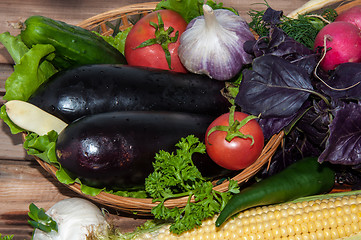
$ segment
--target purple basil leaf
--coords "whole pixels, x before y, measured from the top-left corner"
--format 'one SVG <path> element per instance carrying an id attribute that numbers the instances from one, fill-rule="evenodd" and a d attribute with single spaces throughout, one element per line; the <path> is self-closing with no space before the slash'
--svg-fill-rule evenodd
<path id="1" fill-rule="evenodd" d="M 311 108 L 304 112 L 303 116 L 299 120 L 296 126 L 307 138 L 313 145 L 318 145 L 322 148 L 324 148 L 327 139 L 329 135 L 329 125 L 331 120 L 329 113 L 329 107 L 323 101 L 318 102 L 314 102 Z"/>
<path id="2" fill-rule="evenodd" d="M 283 11 L 277 11 L 269 7 L 268 7 L 265 12 L 262 18 L 264 22 L 265 22 L 272 25 L 276 25 L 281 23 L 282 21 L 280 20 L 283 14 Z"/>
<path id="3" fill-rule="evenodd" d="M 296 41 L 290 37 L 282 30 L 279 28 L 275 27 L 270 29 L 270 37 L 264 37 L 257 40 L 249 41 L 244 44 L 244 48 L 247 53 L 251 54 L 256 57 L 258 57 L 269 54 L 281 57 L 305 69 L 310 76 L 312 74 L 315 68 L 317 63 L 318 57 L 315 52 L 308 48 L 304 45 Z"/>
<path id="4" fill-rule="evenodd" d="M 337 183 L 350 185 L 352 190 L 361 190 L 361 172 L 356 169 L 360 169 L 356 167 L 355 169 L 352 165 L 352 169 L 348 166 L 342 165 L 344 166 L 338 165 L 338 167 L 336 173 L 336 181 Z"/>
<path id="5" fill-rule="evenodd" d="M 267 140 L 275 134 L 276 134 L 282 130 L 288 125 L 291 123 L 295 116 L 293 114 L 292 116 L 284 118 L 260 118 L 258 122 L 262 129 L 263 130 L 264 138 Z"/>
<path id="6" fill-rule="evenodd" d="M 292 127 L 289 125 L 293 125 L 291 123 L 300 116 L 302 116 L 309 106 L 309 101 L 306 101 L 304 105 L 300 108 L 301 109 L 288 117 L 284 117 L 278 118 L 280 117 L 274 118 L 264 118 L 260 117 L 258 121 L 263 131 L 265 139 L 267 139 L 267 140 L 275 134 L 279 133 L 281 130 L 285 130 L 286 135 L 288 131 L 288 127 Z"/>
<path id="7" fill-rule="evenodd" d="M 334 110 L 334 118 L 329 127 L 330 131 L 330 135 L 327 141 L 325 150 L 322 153 L 319 158 L 320 162 L 328 161 L 334 164 L 351 165 L 356 165 L 361 164 L 361 103 L 351 103 L 353 102 L 347 104 L 345 103 Z"/>
<path id="8" fill-rule="evenodd" d="M 315 68 L 317 64 L 318 58 L 316 54 L 309 54 L 311 55 L 301 56 L 297 59 L 290 62 L 294 64 L 295 64 L 300 67 L 306 70 L 309 75 L 313 74 Z"/>
<path id="9" fill-rule="evenodd" d="M 271 53 L 277 56 L 281 56 L 294 55 L 293 59 L 297 59 L 299 55 L 300 56 L 304 56 L 308 55 L 313 54 L 313 51 L 308 48 L 304 45 L 296 41 L 292 38 L 287 35 L 284 31 L 279 28 L 276 27 L 270 30 L 270 37 L 269 48 L 272 49 Z"/>
<path id="10" fill-rule="evenodd" d="M 321 83 L 319 85 L 321 90 L 334 99 L 354 99 L 361 100 L 361 63 L 345 63 L 339 65 L 335 70 L 331 76 L 326 82 L 330 86 L 335 89 L 340 89 L 338 90 L 334 90 Z M 348 89 L 346 90 L 339 90 L 341 89 Z M 350 88 L 350 86 L 354 86 Z"/>
<path id="11" fill-rule="evenodd" d="M 303 89 L 311 90 L 313 89 L 310 78 L 305 70 L 279 57 L 271 55 L 265 55 L 254 60 L 253 65 L 253 70 L 247 69 L 243 71 L 243 78 L 240 84 L 238 93 L 235 99 L 235 103 L 244 111 L 250 114 L 257 115 L 261 114 L 261 117 L 266 118 L 276 118 L 289 117 L 296 113 L 307 99 L 310 93 Z"/>
<path id="12" fill-rule="evenodd" d="M 270 33 L 268 37 L 262 37 L 255 41 L 251 41 L 247 43 L 246 47 L 246 51 L 252 54 L 256 57 L 263 55 L 270 54 L 285 58 L 288 58 L 288 60 L 295 60 L 301 57 L 307 56 L 315 53 L 304 45 L 296 41 L 292 38 L 287 35 L 283 30 L 277 27 L 270 28 Z"/>
<path id="13" fill-rule="evenodd" d="M 270 168 L 265 168 L 262 173 L 263 176 L 270 176 L 275 174 L 281 171 L 293 163 L 301 159 L 306 157 L 310 157 L 319 156 L 321 152 L 318 145 L 315 145 L 309 142 L 307 137 L 300 132 L 295 130 L 290 132 L 289 134 L 285 135 L 282 146 L 278 148 L 273 156 L 271 161 Z"/>

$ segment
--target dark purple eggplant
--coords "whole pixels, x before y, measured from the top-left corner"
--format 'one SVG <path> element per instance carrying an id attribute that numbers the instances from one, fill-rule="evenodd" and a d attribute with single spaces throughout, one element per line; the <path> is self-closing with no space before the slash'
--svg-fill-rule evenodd
<path id="1" fill-rule="evenodd" d="M 110 186 L 117 188 L 128 188 L 143 185 L 146 177 L 154 170 L 152 164 L 156 155 L 160 150 L 175 151 L 175 144 L 179 142 L 181 138 L 193 134 L 202 141 L 206 130 L 213 118 L 209 116 L 183 113 L 135 111 L 103 113 L 81 118 L 68 125 L 59 135 L 56 146 L 56 153 L 61 166 L 81 179 L 88 185 L 99 187 Z M 219 167 L 205 154 L 198 154 L 195 158 L 194 163 L 205 176 L 218 175 L 227 172 Z"/>
<path id="2" fill-rule="evenodd" d="M 228 100 L 222 96 L 221 91 L 224 86 L 223 82 L 213 80 L 205 76 L 189 73 L 185 74 L 162 70 L 150 69 L 121 65 L 89 65 L 75 68 L 57 73 L 44 84 L 30 97 L 29 102 L 56 116 L 69 123 L 83 116 L 106 112 L 119 111 L 170 111 L 203 114 L 214 116 L 218 116 L 228 111 L 230 104 Z"/>

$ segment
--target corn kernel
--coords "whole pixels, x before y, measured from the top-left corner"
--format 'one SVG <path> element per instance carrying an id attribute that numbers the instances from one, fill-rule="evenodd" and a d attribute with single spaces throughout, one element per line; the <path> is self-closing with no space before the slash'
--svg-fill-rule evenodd
<path id="1" fill-rule="evenodd" d="M 265 231 L 264 235 L 265 239 L 273 239 L 273 234 L 272 230 L 268 230 L 266 231 Z"/>
<path id="2" fill-rule="evenodd" d="M 298 234 L 306 233 L 310 230 L 308 230 L 308 226 L 307 223 L 302 223 L 298 226 L 300 227 L 300 232 Z"/>
<path id="3" fill-rule="evenodd" d="M 276 229 L 272 229 L 273 236 L 276 238 L 282 237 L 281 236 L 281 232 L 280 228 L 274 228 Z"/>
<path id="4" fill-rule="evenodd" d="M 287 227 L 285 226 L 280 226 L 280 233 L 281 237 L 287 237 L 288 235 Z"/>
<path id="5" fill-rule="evenodd" d="M 278 228 L 279 226 L 279 221 L 278 221 L 275 219 L 274 219 L 270 221 L 271 228 L 274 229 Z"/>
<path id="6" fill-rule="evenodd" d="M 279 225 L 282 226 L 287 226 L 288 224 L 287 218 L 283 217 L 280 219 L 279 220 Z"/>
<path id="7" fill-rule="evenodd" d="M 294 217 L 296 225 L 297 224 L 302 224 L 304 222 L 301 214 L 303 213 L 299 214 L 298 214 Z"/>

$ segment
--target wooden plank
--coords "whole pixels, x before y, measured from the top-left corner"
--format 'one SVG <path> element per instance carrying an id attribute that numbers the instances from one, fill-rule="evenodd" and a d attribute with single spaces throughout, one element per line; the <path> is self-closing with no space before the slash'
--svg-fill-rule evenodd
<path id="1" fill-rule="evenodd" d="M 26 153 L 23 147 L 22 137 L 21 134 L 14 135 L 10 133 L 10 129 L 1 119 L 0 124 L 0 159 L 8 159 L 17 160 L 32 159 Z"/>
<path id="2" fill-rule="evenodd" d="M 0 220 L 0 232 L 5 235 L 10 234 L 15 234 L 16 239 L 30 239 L 32 229 L 27 223 L 28 218 L 27 213 L 29 204 L 33 202 L 38 205 L 46 209 L 53 205 L 57 201 L 74 195 L 70 190 L 58 183 L 38 165 L 33 161 L 12 161 L 2 159 L 0 162 Z"/>

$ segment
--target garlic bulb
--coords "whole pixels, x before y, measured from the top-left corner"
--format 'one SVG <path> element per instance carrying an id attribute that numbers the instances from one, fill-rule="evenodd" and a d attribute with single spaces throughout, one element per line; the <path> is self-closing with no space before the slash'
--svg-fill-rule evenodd
<path id="1" fill-rule="evenodd" d="M 252 60 L 252 56 L 248 54 L 244 51 L 243 46 L 246 41 L 255 39 L 246 21 L 241 17 L 226 9 L 220 9 L 214 10 L 209 6 L 205 4 L 203 6 L 204 15 L 191 20 L 186 29 L 182 34 L 180 38 L 180 45 L 178 49 L 178 54 L 182 63 L 188 71 L 198 74 L 205 74 L 212 78 L 219 80 L 228 80 L 238 74 L 244 64 L 249 64 Z"/>
<path id="2" fill-rule="evenodd" d="M 48 215 L 58 224 L 58 232 L 53 230 L 48 233 L 42 231 L 38 229 L 36 229 L 33 236 L 33 240 L 85 240 L 87 235 L 92 231 L 90 230 L 105 231 L 107 224 L 105 218 L 99 208 L 94 204 L 87 200 L 79 198 L 68 198 L 60 201 L 53 205 L 46 213 Z"/>

